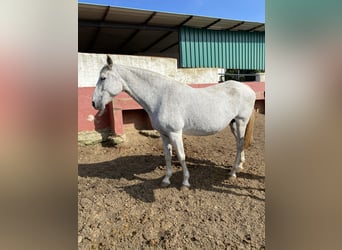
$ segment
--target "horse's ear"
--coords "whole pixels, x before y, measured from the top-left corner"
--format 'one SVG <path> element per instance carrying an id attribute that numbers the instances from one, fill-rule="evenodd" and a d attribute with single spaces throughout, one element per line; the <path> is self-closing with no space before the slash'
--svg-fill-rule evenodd
<path id="1" fill-rule="evenodd" d="M 113 62 L 109 55 L 107 55 L 107 63 L 110 68 L 112 68 L 113 64 Z"/>

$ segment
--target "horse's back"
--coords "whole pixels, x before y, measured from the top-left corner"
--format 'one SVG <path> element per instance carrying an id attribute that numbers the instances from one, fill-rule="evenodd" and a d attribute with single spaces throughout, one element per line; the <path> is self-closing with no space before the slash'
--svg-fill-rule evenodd
<path id="1" fill-rule="evenodd" d="M 231 97 L 235 96 L 236 95 L 240 95 L 243 97 L 252 99 L 254 98 L 255 100 L 255 92 L 247 85 L 241 82 L 236 81 L 232 80 L 229 80 L 224 82 L 213 86 L 214 87 L 218 87 L 216 88 L 224 91 Z"/>
<path id="2" fill-rule="evenodd" d="M 236 81 L 232 80 L 229 80 L 218 85 L 218 90 L 223 91 L 227 94 L 228 98 L 233 99 L 238 103 L 239 103 L 240 108 L 244 109 L 246 108 L 251 109 L 255 106 L 254 105 L 256 99 L 256 95 L 253 89 L 252 89 L 247 85 L 241 82 Z"/>
<path id="3" fill-rule="evenodd" d="M 227 115 L 235 117 L 239 117 L 245 119 L 249 119 L 255 104 L 256 96 L 254 90 L 244 83 L 232 80 L 231 80 L 215 85 L 208 87 L 206 91 L 214 94 L 215 98 L 214 102 L 221 102 L 221 108 L 227 109 Z M 223 93 L 225 93 L 224 98 L 219 98 L 217 97 Z"/>

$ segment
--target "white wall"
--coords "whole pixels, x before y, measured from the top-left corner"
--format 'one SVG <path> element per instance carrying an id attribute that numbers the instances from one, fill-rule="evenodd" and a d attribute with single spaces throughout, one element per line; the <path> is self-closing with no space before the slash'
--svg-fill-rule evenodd
<path id="1" fill-rule="evenodd" d="M 216 68 L 178 68 L 177 73 L 175 77 L 176 80 L 181 82 L 184 83 L 194 83 L 198 84 L 207 83 L 217 83 L 219 80 L 218 69 Z"/>
<path id="2" fill-rule="evenodd" d="M 158 57 L 140 56 L 116 55 L 110 55 L 114 63 L 151 70 L 175 79 L 183 83 L 213 83 L 218 82 L 218 69 L 214 68 L 207 68 L 189 69 L 177 68 L 177 60 L 173 58 Z M 106 63 L 106 54 L 98 54 L 78 53 L 78 87 L 94 87 L 98 79 L 100 70 Z"/>

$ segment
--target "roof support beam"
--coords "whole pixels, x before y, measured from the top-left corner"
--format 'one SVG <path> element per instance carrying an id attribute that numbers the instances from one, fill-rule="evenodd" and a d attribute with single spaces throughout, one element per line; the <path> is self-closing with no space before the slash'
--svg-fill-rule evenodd
<path id="1" fill-rule="evenodd" d="M 225 29 L 226 30 L 231 30 L 245 23 L 244 21 L 241 22 L 229 28 Z"/>
<path id="2" fill-rule="evenodd" d="M 79 20 L 78 25 L 82 27 L 98 27 L 103 28 L 122 29 L 135 29 L 146 30 L 165 31 L 178 31 L 178 27 L 155 26 L 155 25 L 137 24 L 119 23 L 113 22 L 109 22 L 93 21 Z"/>
<path id="3" fill-rule="evenodd" d="M 101 29 L 101 27 L 98 27 L 94 36 L 94 37 L 89 46 L 89 50 L 95 49 L 94 48 L 94 47 L 96 43 L 97 39 Z M 102 18 L 102 22 L 105 21 L 106 18 L 109 12 L 110 8 L 110 7 L 109 5 L 106 9 L 106 10 Z"/>
<path id="4" fill-rule="evenodd" d="M 221 21 L 221 19 L 218 19 L 208 25 L 204 27 L 203 28 L 203 29 L 207 29 L 212 26 Z"/>
<path id="5" fill-rule="evenodd" d="M 264 24 L 260 24 L 260 25 L 254 27 L 246 31 L 253 31 L 259 28 L 264 26 Z"/>
<path id="6" fill-rule="evenodd" d="M 179 27 L 180 27 L 187 23 L 189 21 L 194 17 L 192 15 L 190 16 L 181 23 L 178 25 L 176 26 Z"/>
<path id="7" fill-rule="evenodd" d="M 177 42 L 174 43 L 161 50 L 160 49 L 160 53 L 162 53 L 166 51 L 179 44 L 178 40 Z"/>
<path id="8" fill-rule="evenodd" d="M 145 21 L 143 24 L 148 24 L 149 21 L 155 16 L 157 12 L 153 12 Z"/>
<path id="9" fill-rule="evenodd" d="M 141 51 L 145 52 L 151 48 L 164 39 L 168 36 L 174 32 L 172 31 L 170 31 L 166 33 L 162 36 L 156 40 L 148 46 Z"/>
<path id="10" fill-rule="evenodd" d="M 143 52 L 145 52 L 151 48 L 164 39 L 174 32 L 175 31 L 169 31 L 169 32 L 165 34 L 156 40 L 144 49 Z M 179 27 L 183 26 L 186 23 L 194 17 L 191 15 L 178 25 L 175 27 L 177 32 L 178 32 Z M 164 51 L 170 48 L 166 48 L 166 49 L 161 50 Z M 175 45 L 171 46 L 172 47 Z"/>
<path id="11" fill-rule="evenodd" d="M 120 50 L 132 40 L 140 31 L 140 29 L 136 29 L 123 43 L 118 46 L 119 51 Z M 147 25 L 150 20 L 155 16 L 157 12 L 153 12 L 145 21 L 142 25 Z"/>

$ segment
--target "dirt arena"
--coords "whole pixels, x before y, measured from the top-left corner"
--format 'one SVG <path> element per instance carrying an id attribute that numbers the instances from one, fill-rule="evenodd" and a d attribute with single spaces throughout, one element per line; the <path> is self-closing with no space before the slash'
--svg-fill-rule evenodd
<path id="1" fill-rule="evenodd" d="M 79 146 L 78 191 L 78 241 L 79 249 L 265 249 L 265 178 L 264 141 L 265 115 L 257 113 L 254 130 L 254 143 L 246 152 L 246 161 L 244 170 L 237 174 L 237 179 L 229 179 L 228 174 L 235 158 L 235 140 L 229 128 L 215 135 L 204 137 L 183 136 L 187 164 L 189 168 L 191 189 L 187 190 L 180 189 L 182 181 L 182 170 L 175 156 L 173 156 L 174 173 L 169 187 L 163 189 L 160 184 L 165 172 L 165 164 L 161 139 L 148 137 L 133 131 L 127 132 L 127 142 L 116 147 L 104 144 L 88 146 Z"/>

